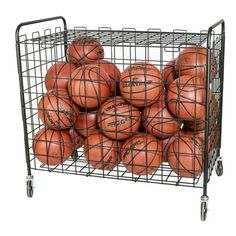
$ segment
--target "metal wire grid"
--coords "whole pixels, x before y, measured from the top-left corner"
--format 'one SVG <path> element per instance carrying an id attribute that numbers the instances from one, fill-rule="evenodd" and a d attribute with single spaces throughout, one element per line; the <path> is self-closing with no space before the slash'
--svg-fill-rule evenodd
<path id="1" fill-rule="evenodd" d="M 97 177 L 113 179 L 126 180 L 137 182 L 143 182 L 161 184 L 173 185 L 177 186 L 192 187 L 201 188 L 202 182 L 202 178 L 203 177 L 199 176 L 193 179 L 189 178 L 184 178 L 180 177 L 176 174 L 171 169 L 167 163 L 162 164 L 162 166 L 158 168 L 159 169 L 150 175 L 138 176 L 128 172 L 124 165 L 121 162 L 118 166 L 111 170 L 101 170 L 93 168 L 87 161 L 84 156 L 83 150 L 81 148 L 78 152 L 78 159 L 76 160 L 70 158 L 65 162 L 63 164 L 52 167 L 39 163 L 35 158 L 33 153 L 31 153 L 31 157 L 32 169 L 60 173 L 72 174 L 79 175 Z"/>
<path id="2" fill-rule="evenodd" d="M 74 41 L 77 37 L 84 36 L 90 36 L 96 39 L 101 43 L 106 46 L 113 45 L 119 46 L 119 44 L 130 43 L 135 43 L 137 47 L 147 45 L 151 48 L 153 44 L 162 44 L 162 47 L 172 49 L 179 46 L 182 43 L 197 44 L 202 45 L 206 41 L 207 37 L 207 31 L 202 31 L 198 33 L 190 33 L 185 30 L 173 30 L 173 32 L 164 32 L 159 29 L 150 29 L 147 31 L 138 31 L 133 28 L 124 28 L 121 30 L 112 30 L 111 28 L 105 27 L 100 28 L 97 30 L 88 30 L 84 27 L 76 27 L 73 29 L 68 29 L 67 31 L 63 31 L 60 27 L 56 27 L 54 31 L 50 29 L 44 30 L 43 35 L 38 35 L 41 33 L 38 31 L 34 32 L 31 37 L 27 38 L 26 34 L 20 36 L 20 43 L 25 43 L 30 44 L 38 42 L 44 47 L 48 47 L 63 44 L 64 46 L 64 42 L 70 43 Z"/>
<path id="3" fill-rule="evenodd" d="M 56 62 L 65 60 L 65 50 L 64 52 L 65 38 L 69 43 L 79 36 L 91 36 L 99 40 L 102 45 L 110 49 L 110 54 L 104 58 L 110 60 L 115 64 L 124 68 L 132 63 L 136 61 L 147 61 L 163 69 L 164 64 L 179 53 L 180 47 L 193 44 L 204 45 L 207 35 L 204 31 L 198 34 L 184 32 L 162 32 L 159 30 L 146 32 L 125 30 L 120 31 L 102 30 L 89 30 L 75 28 L 66 32 L 61 31 L 60 27 L 56 27 L 56 33 L 51 33 L 50 28 L 44 31 L 45 35 L 41 36 L 39 32 L 34 32 L 29 40 L 26 35 L 21 36 L 20 44 L 22 53 L 21 55 L 22 69 L 22 73 L 24 88 L 26 119 L 28 134 L 29 150 L 31 158 L 31 167 L 32 169 L 89 176 L 108 178 L 122 179 L 136 181 L 156 183 L 176 185 L 196 187 L 202 187 L 202 178 L 199 177 L 191 179 L 179 177 L 172 171 L 167 163 L 164 163 L 154 174 L 146 176 L 135 176 L 134 174 L 127 172 L 125 168 L 122 164 L 110 171 L 103 170 L 103 171 L 92 168 L 87 162 L 84 157 L 83 152 L 79 149 L 79 159 L 76 161 L 71 158 L 63 164 L 52 168 L 40 164 L 36 159 L 32 150 L 32 141 L 35 135 L 40 128 L 44 127 L 38 116 L 37 106 L 40 99 L 46 91 L 44 87 L 44 79 L 45 73 L 52 64 Z M 219 73 L 218 72 L 216 77 L 211 84 L 211 88 L 219 104 L 221 93 Z M 216 142 L 208 155 L 212 156 L 209 166 L 209 180 L 215 161 L 215 148 L 219 148 L 219 142 Z M 220 43 L 220 36 L 215 35 L 214 46 L 214 53 L 217 58 L 219 72 Z M 151 48 L 161 51 L 160 59 L 155 58 L 150 55 Z M 144 57 L 137 57 L 137 51 L 139 47 L 145 52 Z M 120 59 L 118 55 L 116 49 L 120 49 Z M 168 54 L 168 57 L 163 56 L 163 53 Z M 217 126 L 217 132 L 220 132 Z M 214 131 L 210 129 L 210 133 Z"/>

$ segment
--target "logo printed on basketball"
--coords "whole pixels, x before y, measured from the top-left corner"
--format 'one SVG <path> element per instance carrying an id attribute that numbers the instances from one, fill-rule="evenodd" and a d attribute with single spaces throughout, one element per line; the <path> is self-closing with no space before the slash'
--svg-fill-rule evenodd
<path id="1" fill-rule="evenodd" d="M 148 85 L 152 84 L 153 81 L 151 80 L 148 80 L 144 81 L 134 81 L 122 82 L 122 88 L 130 87 L 134 87 Z M 132 79 L 134 80 L 138 80 L 140 78 L 133 77 Z"/>
<path id="2" fill-rule="evenodd" d="M 46 110 L 45 112 L 46 116 L 48 119 L 48 120 L 52 126 L 56 129 L 60 128 L 59 127 L 56 123 L 55 121 L 54 123 L 54 121 L 51 117 L 48 111 Z"/>
<path id="3" fill-rule="evenodd" d="M 130 138 L 125 140 L 122 144 L 121 153 L 121 158 L 122 162 L 127 169 L 128 172 L 131 172 L 137 175 L 146 175 L 154 173 L 162 163 L 161 146 L 158 139 L 155 138 L 155 136 L 148 134 L 143 133 L 139 133 L 134 135 Z"/>
<path id="4" fill-rule="evenodd" d="M 48 119 L 48 120 L 53 127 L 57 129 L 59 129 L 61 126 L 59 121 L 54 121 L 51 116 L 48 110 L 45 110 L 46 116 Z M 73 123 L 74 121 L 72 117 L 68 111 L 66 111 L 62 104 L 59 103 L 58 110 L 58 112 L 62 112 L 65 115 L 69 122 Z"/>
<path id="5" fill-rule="evenodd" d="M 70 113 L 67 111 L 65 109 L 62 104 L 59 103 L 59 111 L 60 113 L 61 111 L 72 124 L 74 122 L 72 117 Z"/>
<path id="6" fill-rule="evenodd" d="M 127 148 L 123 156 L 124 160 L 126 157 L 126 156 L 130 154 L 131 150 L 134 150 L 136 146 L 141 145 L 139 144 L 145 143 L 143 141 L 139 140 L 134 143 L 132 144 L 131 145 L 129 148 Z"/>
<path id="7" fill-rule="evenodd" d="M 149 68 L 144 65 L 135 65 L 137 66 L 132 66 L 132 70 L 139 70 L 148 71 L 151 69 Z M 130 68 L 129 69 L 130 71 Z"/>
<path id="8" fill-rule="evenodd" d="M 124 103 L 115 103 L 117 104 L 113 104 L 107 107 L 104 111 L 105 112 L 109 111 L 113 109 L 115 110 L 113 111 L 118 111 L 118 109 L 120 106 L 127 105 Z"/>
<path id="9" fill-rule="evenodd" d="M 132 133 L 137 132 L 137 131 L 139 127 L 141 118 L 140 115 L 140 111 L 135 107 L 134 107 L 126 102 L 123 97 L 117 96 L 109 99 L 105 102 L 104 102 L 100 108 L 97 119 L 98 125 L 100 128 L 103 134 L 104 134 L 108 137 L 114 139 L 122 139 L 130 137 Z M 118 112 L 116 111 L 119 110 Z"/>
<path id="10" fill-rule="evenodd" d="M 163 89 L 163 83 L 160 71 L 153 65 L 149 64 L 145 65 L 141 61 L 138 66 L 134 64 L 124 70 L 121 74 L 119 86 L 120 92 L 123 97 L 131 104 L 137 107 L 145 107 L 155 103 L 158 99 Z M 145 71 L 148 70 L 148 72 Z"/>
<path id="11" fill-rule="evenodd" d="M 127 118 L 117 121 L 115 121 L 108 123 L 108 127 L 116 126 L 120 126 L 128 122 L 133 120 L 133 117 L 127 117 Z"/>

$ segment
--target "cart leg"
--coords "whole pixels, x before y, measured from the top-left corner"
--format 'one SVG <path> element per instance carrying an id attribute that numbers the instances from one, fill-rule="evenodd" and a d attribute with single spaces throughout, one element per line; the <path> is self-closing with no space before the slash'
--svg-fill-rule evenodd
<path id="1" fill-rule="evenodd" d="M 201 198 L 201 220 L 204 221 L 206 220 L 208 208 L 208 203 L 209 197 L 205 195 L 204 194 Z"/>
<path id="2" fill-rule="evenodd" d="M 32 175 L 28 175 L 26 178 L 26 181 L 27 195 L 30 199 L 31 198 L 33 197 L 33 192 L 34 188 L 33 177 Z"/>

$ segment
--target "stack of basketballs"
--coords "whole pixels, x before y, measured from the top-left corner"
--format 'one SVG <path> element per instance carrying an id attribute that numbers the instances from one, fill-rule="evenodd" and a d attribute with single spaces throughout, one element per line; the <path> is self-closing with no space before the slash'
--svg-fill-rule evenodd
<path id="1" fill-rule="evenodd" d="M 194 178 L 202 173 L 205 131 L 205 88 L 206 48 L 198 46 L 183 49 L 177 58 L 168 62 L 161 73 L 157 67 L 145 61 L 135 63 L 130 65 L 121 73 L 117 66 L 104 59 L 104 50 L 101 44 L 92 37 L 80 37 L 69 45 L 67 52 L 67 62 L 57 62 L 49 68 L 45 77 L 45 84 L 47 91 L 40 100 L 38 106 L 39 117 L 46 127 L 38 131 L 33 143 L 33 147 L 36 158 L 42 163 L 51 166 L 62 164 L 71 156 L 73 151 L 83 146 L 85 157 L 91 166 L 97 169 L 111 170 L 121 163 L 126 167 L 128 172 L 138 175 L 146 175 L 153 174 L 159 168 L 163 161 L 168 162 L 173 171 L 180 176 Z M 211 105 L 209 128 L 213 131 L 218 110 L 217 101 L 213 94 L 209 93 Z M 216 58 L 212 56 L 212 66 L 211 71 L 212 79 L 216 76 L 217 68 Z M 208 142 L 209 150 L 215 143 Z"/>

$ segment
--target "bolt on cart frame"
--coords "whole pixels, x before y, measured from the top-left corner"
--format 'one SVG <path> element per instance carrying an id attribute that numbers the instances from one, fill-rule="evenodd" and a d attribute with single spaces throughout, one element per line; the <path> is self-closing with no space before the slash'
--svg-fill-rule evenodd
<path id="1" fill-rule="evenodd" d="M 145 182 L 202 188 L 203 192 L 201 199 L 201 219 L 206 220 L 208 199 L 207 190 L 207 186 L 215 166 L 217 176 L 223 175 L 223 166 L 220 152 L 221 146 L 222 115 L 223 93 L 224 63 L 225 37 L 225 22 L 222 20 L 211 26 L 207 31 L 202 31 L 198 33 L 190 33 L 184 30 L 175 30 L 171 32 L 164 32 L 159 29 L 149 29 L 146 31 L 137 31 L 133 28 L 124 28 L 121 30 L 111 30 L 111 28 L 103 27 L 96 30 L 88 30 L 84 27 L 76 27 L 72 29 L 67 29 L 66 21 L 62 16 L 50 18 L 22 23 L 16 28 L 16 48 L 23 122 L 25 149 L 27 168 L 27 193 L 28 197 L 33 197 L 33 179 L 32 170 L 38 170 L 107 178 L 128 180 L 140 182 Z M 120 163 L 116 168 L 110 171 L 99 171 L 93 168 L 87 163 L 81 150 L 75 151 L 70 159 L 64 163 L 53 168 L 39 163 L 33 154 L 32 142 L 38 130 L 43 127 L 43 123 L 39 120 L 38 116 L 37 105 L 39 100 L 46 91 L 43 86 L 45 73 L 52 64 L 59 61 L 66 61 L 67 46 L 79 36 L 91 36 L 98 40 L 108 52 L 106 58 L 123 69 L 127 66 L 137 61 L 147 61 L 157 66 L 162 70 L 165 63 L 177 56 L 182 48 L 193 45 L 205 46 L 207 49 L 207 60 L 205 78 L 205 87 L 207 91 L 211 90 L 216 99 L 218 108 L 217 113 L 214 117 L 214 129 L 209 125 L 212 114 L 212 104 L 209 97 L 209 93 L 206 91 L 204 156 L 203 172 L 201 176 L 191 179 L 179 177 L 172 171 L 167 163 L 163 163 L 159 169 L 153 174 L 148 176 L 137 176 L 128 172 Z M 217 62 L 217 76 L 211 81 L 211 57 L 213 54 L 216 58 Z M 63 26 L 50 27 L 45 29 L 45 24 L 55 22 L 57 25 L 60 20 Z M 43 30 L 35 30 L 35 24 L 44 26 Z M 24 29 L 28 29 L 25 34 L 20 32 Z M 31 26 L 34 30 L 28 30 Z"/>

